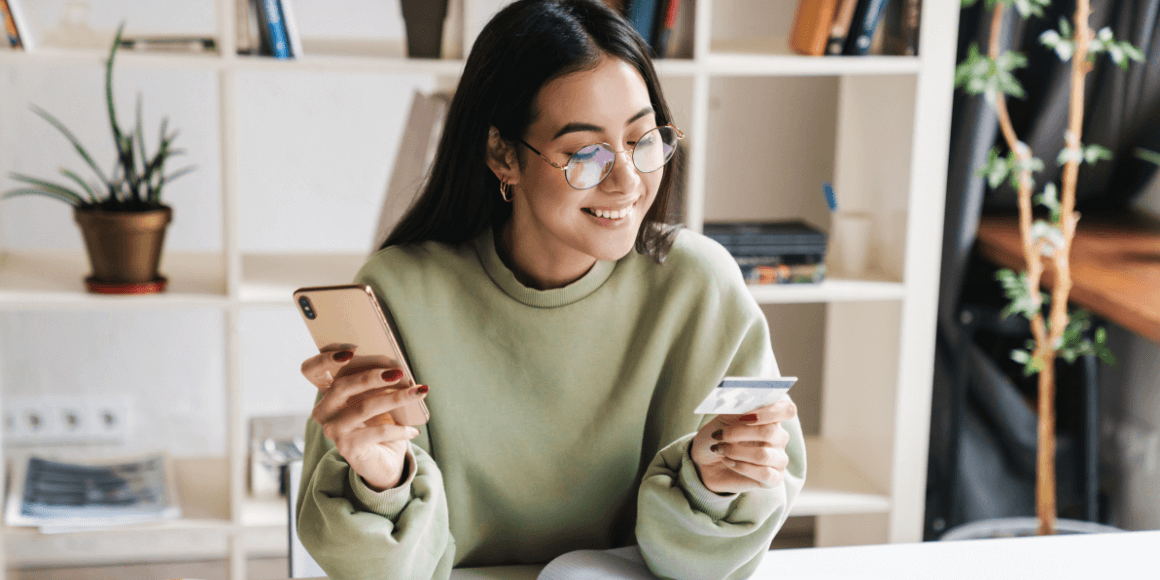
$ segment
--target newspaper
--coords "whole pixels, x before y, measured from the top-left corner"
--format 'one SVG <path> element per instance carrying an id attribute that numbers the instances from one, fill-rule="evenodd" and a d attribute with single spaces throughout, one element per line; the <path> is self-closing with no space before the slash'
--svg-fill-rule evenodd
<path id="1" fill-rule="evenodd" d="M 9 526 L 38 526 L 42 532 L 50 533 L 176 519 L 181 517 L 172 460 L 165 452 L 133 457 L 104 459 L 69 459 L 31 455 L 13 458 L 9 465 L 10 478 L 5 509 L 5 523 Z"/>

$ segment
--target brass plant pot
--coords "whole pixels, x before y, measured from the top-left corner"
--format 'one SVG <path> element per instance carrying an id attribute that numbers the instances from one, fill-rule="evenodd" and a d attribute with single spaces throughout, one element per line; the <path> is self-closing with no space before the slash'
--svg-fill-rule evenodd
<path id="1" fill-rule="evenodd" d="M 93 273 L 86 281 L 90 291 L 101 293 L 137 293 L 162 291 L 166 280 L 158 272 L 166 227 L 172 219 L 172 210 L 165 205 L 157 209 L 142 211 L 107 211 L 96 209 L 76 209 L 73 214 L 82 232 Z"/>

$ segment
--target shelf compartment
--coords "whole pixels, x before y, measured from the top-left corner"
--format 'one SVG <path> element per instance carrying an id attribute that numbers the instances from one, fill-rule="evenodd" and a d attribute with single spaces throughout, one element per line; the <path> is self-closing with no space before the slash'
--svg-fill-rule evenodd
<path id="1" fill-rule="evenodd" d="M 233 528 L 228 515 L 228 461 L 221 457 L 175 458 L 183 517 L 177 520 L 44 535 L 37 528 L 3 527 L 6 561 L 8 566 L 46 566 L 85 565 L 190 559 L 222 558 L 228 554 L 229 538 Z"/>
<path id="2" fill-rule="evenodd" d="M 241 300 L 248 304 L 293 306 L 292 294 L 299 287 L 349 284 L 367 258 L 367 254 L 348 253 L 344 254 L 249 254 L 242 257 L 243 279 L 240 294 Z"/>
<path id="3" fill-rule="evenodd" d="M 811 516 L 841 514 L 885 513 L 890 511 L 892 503 L 889 496 L 879 492 L 869 482 L 842 454 L 837 447 L 822 437 L 807 437 L 805 442 L 807 451 L 807 474 L 805 486 L 790 511 L 790 516 Z"/>
<path id="4" fill-rule="evenodd" d="M 17 250 L 0 255 L 0 310 L 39 308 L 153 308 L 220 307 L 226 304 L 224 262 L 220 253 L 166 252 L 163 256 L 160 271 L 169 280 L 167 290 L 158 294 L 115 296 L 88 293 L 84 287 L 84 277 L 91 271 L 87 257 L 82 250 Z"/>
<path id="5" fill-rule="evenodd" d="M 820 283 L 814 284 L 749 285 L 747 287 L 759 304 L 852 302 L 861 301 L 891 301 L 902 300 L 906 294 L 903 283 L 877 280 L 826 279 Z"/>

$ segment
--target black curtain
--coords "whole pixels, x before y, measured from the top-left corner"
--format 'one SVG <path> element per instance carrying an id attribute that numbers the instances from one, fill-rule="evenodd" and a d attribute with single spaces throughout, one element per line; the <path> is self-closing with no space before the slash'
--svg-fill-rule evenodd
<path id="1" fill-rule="evenodd" d="M 983 518 L 1034 515 L 1035 426 L 1034 379 L 1027 380 L 1006 353 L 1023 342 L 1019 320 L 999 320 L 996 314 L 1004 302 L 992 267 L 977 259 L 973 251 L 979 218 L 985 212 L 1016 212 L 1016 192 L 1005 184 L 993 190 L 974 172 L 983 165 L 992 146 L 1007 152 L 993 108 L 981 97 L 970 97 L 960 90 L 954 96 L 941 273 L 926 512 L 926 539 L 933 539 L 952 526 Z M 1094 31 L 1109 26 L 1117 40 L 1130 42 L 1144 53 L 1147 63 L 1133 63 L 1124 71 L 1102 54 L 1086 78 L 1083 144 L 1099 144 L 1113 151 L 1114 160 L 1082 165 L 1077 190 L 1077 208 L 1083 212 L 1126 207 L 1153 180 L 1157 167 L 1133 155 L 1138 146 L 1160 152 L 1160 0 L 1095 1 L 1090 22 Z M 1024 99 L 1008 99 L 1007 104 L 1017 134 L 1046 165 L 1035 177 L 1038 191 L 1047 182 L 1059 183 L 1061 169 L 1054 161 L 1063 145 L 1068 112 L 1070 62 L 1063 62 L 1037 39 L 1043 31 L 1058 28 L 1059 17 L 1074 15 L 1075 2 L 1056 0 L 1043 17 L 1025 20 L 1009 9 L 1001 33 L 1002 46 L 1028 56 L 1028 67 L 1016 73 L 1027 94 Z M 1073 412 L 1078 403 L 1072 372 L 1059 376 L 1058 490 L 1062 515 L 1067 516 L 1075 501 Z M 961 14 L 957 62 L 964 60 L 971 42 L 986 52 L 992 13 L 981 0 Z"/>

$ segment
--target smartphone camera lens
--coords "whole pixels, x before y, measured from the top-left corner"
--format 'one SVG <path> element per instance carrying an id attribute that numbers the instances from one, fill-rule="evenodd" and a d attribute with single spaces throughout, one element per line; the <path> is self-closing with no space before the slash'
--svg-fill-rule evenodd
<path id="1" fill-rule="evenodd" d="M 316 318 L 316 314 L 309 300 L 306 296 L 299 297 L 299 303 L 301 308 L 304 314 L 307 318 L 312 320 Z"/>

